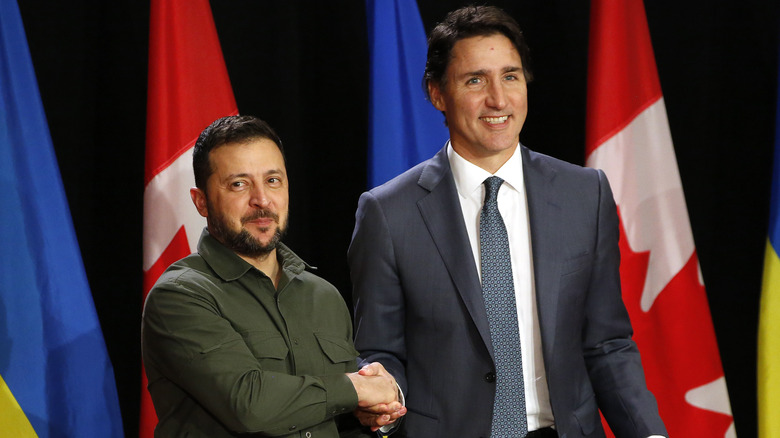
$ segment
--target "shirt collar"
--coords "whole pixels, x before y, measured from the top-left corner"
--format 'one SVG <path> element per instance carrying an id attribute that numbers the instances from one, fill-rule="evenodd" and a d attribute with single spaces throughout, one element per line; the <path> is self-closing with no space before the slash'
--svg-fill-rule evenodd
<path id="1" fill-rule="evenodd" d="M 220 278 L 226 281 L 230 281 L 235 280 L 241 277 L 254 267 L 239 256 L 233 251 L 222 244 L 211 235 L 205 227 L 198 242 L 198 252 Z M 307 264 L 287 246 L 280 242 L 277 247 L 277 255 L 283 270 L 288 271 L 291 277 L 298 275 L 307 268 L 315 269 Z"/>
<path id="2" fill-rule="evenodd" d="M 457 189 L 460 196 L 469 198 L 473 196 L 481 194 L 481 189 L 484 182 L 487 178 L 494 175 L 500 177 L 507 184 L 517 191 L 522 191 L 524 187 L 522 164 L 522 155 L 520 150 L 519 143 L 510 159 L 493 175 L 480 167 L 468 161 L 457 153 L 448 141 L 447 146 L 447 151 L 448 157 Z"/>

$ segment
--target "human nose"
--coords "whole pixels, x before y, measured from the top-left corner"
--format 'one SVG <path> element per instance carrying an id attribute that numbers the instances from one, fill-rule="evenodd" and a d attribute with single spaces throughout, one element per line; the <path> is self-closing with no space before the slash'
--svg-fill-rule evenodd
<path id="1" fill-rule="evenodd" d="M 268 206 L 270 202 L 267 191 L 264 187 L 260 186 L 256 186 L 252 188 L 250 196 L 250 205 L 264 208 Z"/>
<path id="2" fill-rule="evenodd" d="M 504 90 L 500 81 L 493 81 L 489 86 L 487 90 L 487 95 L 486 102 L 487 106 L 497 109 L 503 109 L 506 105 L 506 95 Z"/>

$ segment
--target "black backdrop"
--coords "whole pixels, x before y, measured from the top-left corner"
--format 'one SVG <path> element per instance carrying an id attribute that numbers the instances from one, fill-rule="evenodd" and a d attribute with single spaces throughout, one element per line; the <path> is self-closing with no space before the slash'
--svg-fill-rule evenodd
<path id="1" fill-rule="evenodd" d="M 776 0 L 646 0 L 646 8 L 685 194 L 722 357 L 738 434 L 742 437 L 756 436 L 756 337 L 771 168 L 777 76 L 778 6 Z M 42 0 L 19 0 L 39 85 L 90 284 L 115 372 L 127 437 L 137 436 L 140 377 L 140 334 L 143 171 L 149 4 L 135 0 L 49 2 Z M 364 2 L 360 0 L 286 1 L 213 0 L 212 7 L 239 111 L 266 119 L 277 129 L 287 147 L 291 182 L 291 230 L 288 243 L 349 297 L 350 287 L 345 255 L 353 224 L 357 198 L 365 187 L 368 85 L 368 56 Z M 587 0 L 517 0 L 492 2 L 510 11 L 523 27 L 532 50 L 532 65 L 536 78 L 529 88 L 529 116 L 520 139 L 534 149 L 581 165 L 584 159 L 584 139 L 588 17 Z M 419 7 L 427 30 L 448 11 L 466 1 L 419 0 Z"/>

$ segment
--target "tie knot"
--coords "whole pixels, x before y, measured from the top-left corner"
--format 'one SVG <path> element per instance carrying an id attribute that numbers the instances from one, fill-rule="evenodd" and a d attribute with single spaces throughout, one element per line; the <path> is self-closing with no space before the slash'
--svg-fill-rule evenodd
<path id="1" fill-rule="evenodd" d="M 497 194 L 504 180 L 496 176 L 492 176 L 483 181 L 486 188 L 485 203 L 491 202 L 492 203 L 496 202 Z"/>

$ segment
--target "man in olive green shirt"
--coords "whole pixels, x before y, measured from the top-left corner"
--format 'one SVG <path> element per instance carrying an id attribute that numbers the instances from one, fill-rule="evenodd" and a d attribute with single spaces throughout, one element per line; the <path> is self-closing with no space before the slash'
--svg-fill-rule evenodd
<path id="1" fill-rule="evenodd" d="M 281 242 L 288 221 L 288 184 L 281 142 L 267 123 L 253 117 L 233 116 L 214 121 L 199 137 L 193 153 L 196 188 L 190 189 L 193 201 L 200 214 L 207 218 L 208 226 L 199 239 L 198 252 L 173 264 L 160 278 L 146 299 L 142 327 L 142 352 L 151 395 L 159 421 L 154 434 L 159 437 L 224 437 L 239 436 L 344 437 L 368 434 L 351 412 L 361 410 L 361 420 L 373 428 L 388 424 L 406 412 L 397 400 L 395 380 L 378 364 L 370 364 L 357 373 L 357 351 L 353 348 L 351 319 L 343 299 L 334 286 L 306 270 L 310 267 Z"/>

